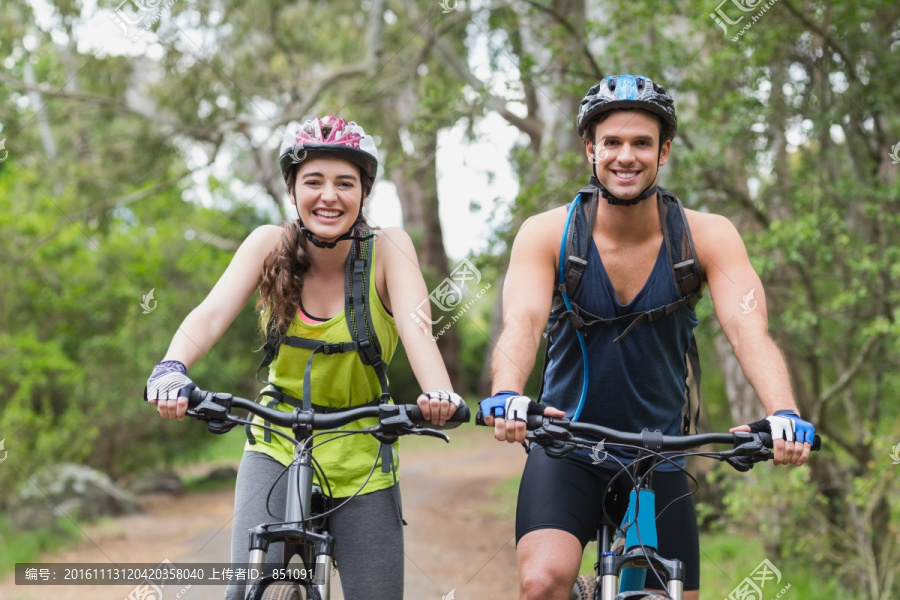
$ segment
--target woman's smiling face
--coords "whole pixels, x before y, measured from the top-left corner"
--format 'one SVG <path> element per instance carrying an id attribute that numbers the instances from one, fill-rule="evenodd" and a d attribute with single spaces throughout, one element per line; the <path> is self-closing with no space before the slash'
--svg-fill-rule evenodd
<path id="1" fill-rule="evenodd" d="M 306 228 L 318 238 L 327 241 L 333 240 L 347 232 L 355 223 L 360 213 L 360 206 L 364 201 L 364 192 L 360 176 L 360 168 L 351 162 L 338 157 L 315 157 L 303 161 L 297 169 L 292 196 L 292 203 L 296 205 L 299 217 Z"/>

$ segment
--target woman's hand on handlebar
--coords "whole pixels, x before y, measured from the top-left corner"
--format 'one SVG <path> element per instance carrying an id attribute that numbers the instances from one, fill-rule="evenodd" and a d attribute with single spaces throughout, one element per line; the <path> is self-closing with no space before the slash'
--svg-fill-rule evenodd
<path id="1" fill-rule="evenodd" d="M 187 376 L 187 367 L 179 361 L 173 360 L 159 362 L 152 372 L 145 389 L 145 399 L 156 406 L 159 414 L 163 418 L 183 420 L 188 406 L 188 398 L 180 392 L 185 388 L 192 386 L 192 382 Z"/>
<path id="2" fill-rule="evenodd" d="M 417 400 L 417 404 L 422 411 L 424 418 L 437 426 L 443 426 L 448 420 L 464 402 L 461 396 L 453 392 L 444 390 L 433 390 L 422 393 Z"/>
<path id="3" fill-rule="evenodd" d="M 500 391 L 493 396 L 482 401 L 480 406 L 485 426 L 494 426 L 495 439 L 512 443 L 520 443 L 524 441 L 527 433 L 525 419 L 528 414 L 542 414 L 549 417 L 565 418 L 566 414 L 562 411 L 533 402 L 530 398 L 511 391 Z"/>

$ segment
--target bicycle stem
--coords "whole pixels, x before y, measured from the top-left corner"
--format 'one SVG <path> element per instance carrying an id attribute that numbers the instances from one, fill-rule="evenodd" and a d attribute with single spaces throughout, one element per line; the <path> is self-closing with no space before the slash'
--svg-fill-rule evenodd
<path id="1" fill-rule="evenodd" d="M 305 521 L 310 517 L 311 511 L 312 483 L 313 471 L 308 452 L 304 450 L 295 459 L 288 469 L 288 491 L 296 490 L 298 495 L 289 494 L 285 514 L 285 522 L 292 522 Z"/>

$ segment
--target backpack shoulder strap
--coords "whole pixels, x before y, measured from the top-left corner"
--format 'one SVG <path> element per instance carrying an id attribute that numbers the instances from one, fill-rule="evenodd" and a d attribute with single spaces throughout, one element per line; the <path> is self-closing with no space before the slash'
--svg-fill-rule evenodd
<path id="1" fill-rule="evenodd" d="M 682 203 L 675 195 L 659 186 L 658 191 L 660 217 L 665 240 L 665 244 L 675 286 L 679 294 L 688 301 L 688 305 L 693 309 L 701 297 L 704 274 L 694 246 L 690 229 Z M 685 436 L 690 433 L 692 420 L 696 432 L 699 423 L 700 407 L 700 389 L 701 369 L 699 353 L 696 338 L 692 335 L 685 359 L 688 374 L 685 383 L 685 404 L 683 412 L 682 431 Z M 691 409 L 696 397 L 696 410 Z"/>
<path id="2" fill-rule="evenodd" d="M 555 275 L 556 285 L 554 289 L 551 310 L 551 314 L 559 314 L 564 313 L 567 319 L 572 319 L 572 312 L 566 310 L 565 304 L 562 298 L 562 292 L 566 293 L 570 298 L 578 288 L 585 272 L 586 268 L 592 233 L 597 211 L 598 188 L 589 185 L 581 189 L 573 202 L 577 202 L 572 219 L 563 230 L 563 240 L 564 254 L 559 257 L 559 261 L 564 261 L 563 272 L 563 280 L 559 281 L 559 273 L 558 266 Z M 582 327 L 577 320 L 573 324 L 578 328 Z"/>
<path id="3" fill-rule="evenodd" d="M 564 247 L 564 256 L 559 257 L 559 261 L 565 261 L 563 269 L 563 281 L 559 281 L 559 270 L 557 265 L 555 277 L 556 281 L 551 306 L 551 315 L 558 315 L 557 322 L 543 333 L 547 340 L 542 367 L 541 386 L 538 395 L 539 403 L 543 395 L 545 376 L 548 363 L 550 338 L 558 329 L 565 318 L 578 330 L 585 326 L 578 318 L 577 312 L 568 310 L 562 297 L 563 291 L 570 297 L 574 294 L 580 284 L 586 268 L 593 228 L 596 217 L 599 189 L 590 185 L 580 189 L 573 202 L 578 203 L 574 208 L 573 222 L 569 221 L 563 231 L 562 247 Z"/>
<path id="4" fill-rule="evenodd" d="M 691 297 L 690 305 L 692 309 L 699 300 L 701 295 L 704 276 L 693 242 L 688 221 L 682 204 L 676 196 L 663 188 L 658 186 L 658 206 L 667 254 L 675 286 L 679 294 L 683 297 Z"/>
<path id="5" fill-rule="evenodd" d="M 592 234 L 597 211 L 598 188 L 591 186 L 586 186 L 577 193 L 580 198 L 579 206 L 576 208 L 573 226 L 564 232 L 566 236 L 565 247 L 565 257 L 560 257 L 560 260 L 565 260 L 564 272 L 564 282 L 558 282 L 560 286 L 565 285 L 566 292 L 569 296 L 573 295 L 579 286 L 585 272 Z"/>
<path id="6" fill-rule="evenodd" d="M 381 390 L 380 404 L 390 402 L 387 374 L 387 367 L 382 358 L 380 345 L 372 320 L 369 295 L 372 260 L 375 237 L 369 235 L 369 231 L 363 229 L 357 232 L 358 238 L 354 240 L 347 261 L 345 280 L 345 314 L 350 332 L 362 362 L 375 370 Z M 381 456 L 381 472 L 386 473 L 393 471 L 392 447 L 388 444 L 381 443 L 379 452 Z"/>
<path id="7" fill-rule="evenodd" d="M 348 257 L 345 278 L 345 313 L 352 338 L 358 345 L 357 351 L 363 363 L 373 367 L 378 377 L 381 389 L 381 400 L 386 403 L 390 398 L 386 373 L 386 365 L 382 359 L 380 344 L 373 325 L 369 299 L 370 275 L 372 261 L 374 237 L 364 237 L 370 232 L 363 230 L 361 237 L 366 239 L 355 239 Z"/>

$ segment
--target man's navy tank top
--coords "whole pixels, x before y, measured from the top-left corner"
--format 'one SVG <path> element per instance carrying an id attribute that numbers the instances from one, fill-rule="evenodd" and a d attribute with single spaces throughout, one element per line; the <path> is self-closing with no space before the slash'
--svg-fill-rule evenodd
<path id="1" fill-rule="evenodd" d="M 579 421 L 635 433 L 644 429 L 659 430 L 666 435 L 681 435 L 682 409 L 685 401 L 686 355 L 694 329 L 698 323 L 695 312 L 687 307 L 681 307 L 665 318 L 639 325 L 617 344 L 612 341 L 625 330 L 630 321 L 612 324 L 598 324 L 584 330 L 590 366 L 586 400 Z M 587 311 L 600 317 L 610 318 L 657 309 L 680 299 L 674 283 L 665 248 L 662 244 L 654 267 L 645 285 L 627 305 L 620 304 L 604 267 L 595 243 L 591 240 L 586 271 L 571 300 Z M 564 411 L 570 419 L 576 411 L 582 390 L 583 377 L 581 348 L 572 326 L 564 321 L 550 339 L 541 402 Z M 625 460 L 636 458 L 636 451 L 606 448 L 611 454 Z M 661 463 L 657 470 L 676 470 L 672 464 Z M 553 326 L 559 317 L 552 316 L 548 325 Z"/>

